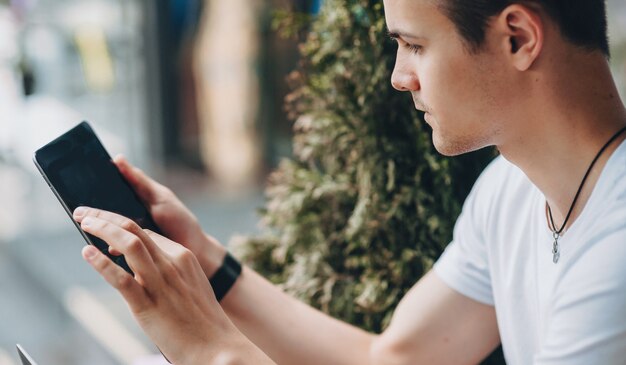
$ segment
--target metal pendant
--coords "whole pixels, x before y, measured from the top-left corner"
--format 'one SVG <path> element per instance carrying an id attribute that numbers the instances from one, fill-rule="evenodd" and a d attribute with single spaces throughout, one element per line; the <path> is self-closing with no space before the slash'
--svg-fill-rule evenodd
<path id="1" fill-rule="evenodd" d="M 560 251 L 558 243 L 559 234 L 557 232 L 553 232 L 554 241 L 553 246 L 552 252 L 553 256 L 553 262 L 554 264 L 558 263 L 560 256 Z"/>

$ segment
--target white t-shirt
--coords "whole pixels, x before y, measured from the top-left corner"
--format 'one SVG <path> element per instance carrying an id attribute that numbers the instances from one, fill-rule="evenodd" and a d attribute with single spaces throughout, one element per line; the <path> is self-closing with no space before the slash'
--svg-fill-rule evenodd
<path id="1" fill-rule="evenodd" d="M 479 302 L 495 306 L 501 340 L 508 365 L 547 364 L 589 365 L 594 364 L 626 364 L 626 143 L 622 143 L 609 159 L 584 209 L 565 234 L 559 239 L 560 259 L 556 265 L 552 260 L 552 234 L 547 225 L 545 210 L 545 197 L 529 180 L 521 170 L 501 157 L 497 158 L 480 177 L 466 201 L 455 227 L 453 240 L 435 265 L 434 270 L 445 283 L 458 292 Z"/>

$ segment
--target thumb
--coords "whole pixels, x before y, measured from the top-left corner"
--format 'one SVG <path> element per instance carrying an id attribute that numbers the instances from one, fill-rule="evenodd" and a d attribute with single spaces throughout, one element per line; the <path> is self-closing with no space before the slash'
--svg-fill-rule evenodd
<path id="1" fill-rule="evenodd" d="M 123 155 L 117 155 L 113 160 L 119 171 L 139 196 L 142 201 L 148 205 L 155 204 L 158 200 L 158 192 L 161 185 L 149 177 L 140 169 L 131 165 Z"/>

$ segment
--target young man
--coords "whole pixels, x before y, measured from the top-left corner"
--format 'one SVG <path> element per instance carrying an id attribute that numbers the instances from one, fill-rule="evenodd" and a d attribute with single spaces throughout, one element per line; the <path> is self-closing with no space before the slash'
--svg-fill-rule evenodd
<path id="1" fill-rule="evenodd" d="M 626 150 L 625 138 L 626 112 L 609 71 L 604 2 L 600 0 L 543 1 L 469 0 L 385 0 L 387 26 L 399 45 L 392 81 L 395 88 L 412 93 L 416 108 L 426 111 L 425 119 L 432 128 L 434 145 L 444 155 L 456 155 L 495 144 L 502 154 L 485 170 L 466 202 L 454 232 L 454 239 L 432 270 L 410 290 L 397 309 L 389 327 L 382 335 L 373 335 L 329 317 L 287 296 L 246 267 L 219 304 L 207 281 L 221 266 L 226 253 L 220 244 L 203 233 L 192 214 L 168 191 L 120 158 L 115 162 L 147 203 L 159 225 L 171 240 L 142 230 L 125 218 L 93 209 L 77 210 L 75 216 L 85 230 L 106 240 L 114 250 L 124 253 L 137 276 L 131 277 L 90 246 L 83 250 L 85 258 L 125 297 L 142 328 L 175 364 L 243 363 L 324 364 L 476 364 L 502 342 L 508 364 L 620 364 L 626 360 Z"/>

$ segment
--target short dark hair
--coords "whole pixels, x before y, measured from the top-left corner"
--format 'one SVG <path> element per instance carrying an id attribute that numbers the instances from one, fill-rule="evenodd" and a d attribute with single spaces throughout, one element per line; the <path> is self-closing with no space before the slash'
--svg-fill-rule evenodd
<path id="1" fill-rule="evenodd" d="M 466 41 L 471 51 L 478 51 L 484 43 L 486 27 L 490 18 L 498 14 L 510 5 L 518 3 L 524 5 L 541 7 L 546 14 L 556 22 L 564 38 L 574 44 L 589 50 L 601 50 L 606 57 L 610 56 L 607 28 L 606 5 L 604 0 L 439 0 L 439 6 L 448 17 L 455 25 L 462 38 Z"/>

